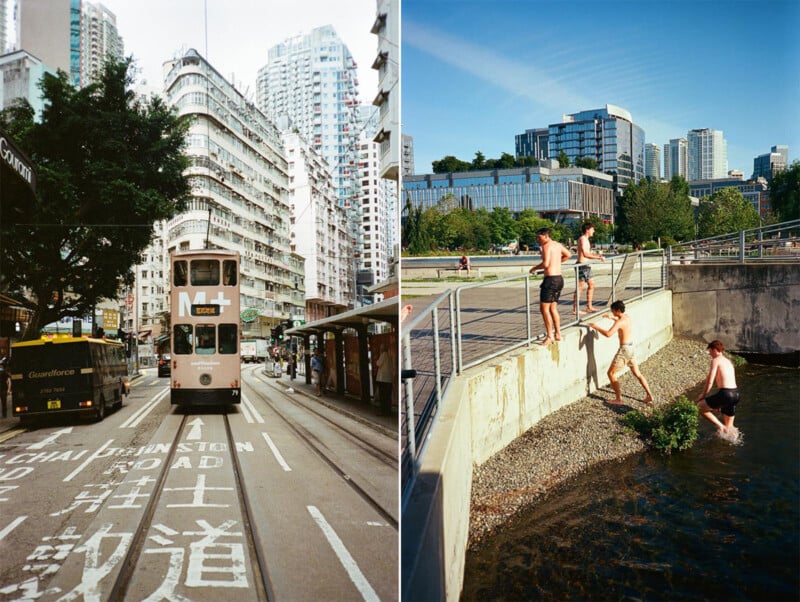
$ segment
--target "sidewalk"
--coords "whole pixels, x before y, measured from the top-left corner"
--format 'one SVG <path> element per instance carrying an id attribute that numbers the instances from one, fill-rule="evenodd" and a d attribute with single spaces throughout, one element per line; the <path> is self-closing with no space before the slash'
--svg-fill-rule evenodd
<path id="1" fill-rule="evenodd" d="M 299 375 L 293 380 L 285 373 L 279 378 L 272 377 L 264 368 L 263 376 L 284 388 L 287 393 L 291 394 L 290 388 L 295 393 L 304 396 L 329 408 L 346 415 L 355 420 L 373 428 L 387 436 L 397 438 L 398 430 L 398 416 L 396 407 L 391 415 L 381 415 L 377 406 L 372 404 L 366 405 L 358 399 L 348 394 L 342 395 L 332 391 L 325 391 L 322 396 L 316 396 L 316 387 L 312 384 L 306 384 L 304 375 Z"/>

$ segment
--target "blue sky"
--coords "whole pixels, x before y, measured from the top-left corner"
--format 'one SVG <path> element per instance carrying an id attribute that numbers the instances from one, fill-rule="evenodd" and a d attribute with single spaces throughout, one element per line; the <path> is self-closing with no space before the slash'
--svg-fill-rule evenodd
<path id="1" fill-rule="evenodd" d="M 689 129 L 708 128 L 722 130 L 728 143 L 728 167 L 752 175 L 753 158 L 777 144 L 788 144 L 790 161 L 800 157 L 800 2 L 796 0 L 645 0 L 633 1 L 569 0 L 402 0 L 402 129 L 414 138 L 415 167 L 418 174 L 431 172 L 431 162 L 449 154 L 470 162 L 478 149 L 488 158 L 498 158 L 503 151 L 514 155 L 514 134 L 560 122 L 563 115 L 613 104 L 625 108 L 645 131 L 646 141 L 662 146 L 672 138 L 685 137 Z"/>

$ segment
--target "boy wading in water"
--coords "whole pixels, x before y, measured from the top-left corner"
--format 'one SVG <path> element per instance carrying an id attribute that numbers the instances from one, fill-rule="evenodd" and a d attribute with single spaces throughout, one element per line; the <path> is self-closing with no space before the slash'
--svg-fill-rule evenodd
<path id="1" fill-rule="evenodd" d="M 733 425 L 735 413 L 735 406 L 739 400 L 739 393 L 736 382 L 734 366 L 730 360 L 723 355 L 724 347 L 721 341 L 715 340 L 708 344 L 707 350 L 712 359 L 711 360 L 709 372 L 703 392 L 697 400 L 698 409 L 702 415 L 717 427 L 719 435 L 735 438 L 738 431 Z M 724 421 L 724 425 L 714 414 L 714 410 L 720 410 Z M 715 383 L 719 389 L 716 394 L 708 395 Z"/>
<path id="2" fill-rule="evenodd" d="M 642 401 L 647 404 L 653 401 L 653 397 L 646 379 L 639 370 L 633 354 L 633 346 L 632 323 L 630 317 L 625 315 L 625 303 L 617 299 L 611 306 L 611 315 L 607 314 L 602 317 L 614 320 L 614 324 L 608 329 L 603 329 L 593 322 L 587 326 L 610 338 L 615 332 L 619 333 L 620 348 L 615 356 L 607 373 L 616 397 L 614 401 L 608 401 L 609 404 L 618 405 L 623 403 L 621 396 L 620 385 L 615 373 L 626 366 L 630 367 L 632 373 L 638 380 L 646 392 L 646 396 Z"/>
<path id="3" fill-rule="evenodd" d="M 558 302 L 564 283 L 561 267 L 562 262 L 570 258 L 571 254 L 565 247 L 558 242 L 551 239 L 551 232 L 549 228 L 542 228 L 537 233 L 537 239 L 540 245 L 542 261 L 530 269 L 531 274 L 541 269 L 545 270 L 540 292 L 540 309 L 546 329 L 546 337 L 539 345 L 546 346 L 561 340 L 560 321 L 560 316 L 558 312 Z"/>

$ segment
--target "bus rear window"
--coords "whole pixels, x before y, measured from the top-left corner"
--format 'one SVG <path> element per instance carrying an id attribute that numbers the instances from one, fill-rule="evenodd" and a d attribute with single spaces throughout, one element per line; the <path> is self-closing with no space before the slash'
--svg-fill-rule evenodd
<path id="1" fill-rule="evenodd" d="M 238 350 L 237 324 L 220 324 L 218 332 L 219 336 L 219 354 L 235 354 Z"/>
<path id="2" fill-rule="evenodd" d="M 200 324 L 195 327 L 196 341 L 196 354 L 214 354 L 216 349 L 216 328 L 214 324 Z"/>
<path id="3" fill-rule="evenodd" d="M 191 354 L 193 349 L 193 330 L 191 325 L 187 324 L 179 324 L 174 326 L 173 331 L 173 352 L 178 355 Z"/>
<path id="4" fill-rule="evenodd" d="M 191 284 L 194 286 L 217 286 L 220 282 L 220 275 L 219 260 L 213 259 L 199 259 L 191 261 Z"/>

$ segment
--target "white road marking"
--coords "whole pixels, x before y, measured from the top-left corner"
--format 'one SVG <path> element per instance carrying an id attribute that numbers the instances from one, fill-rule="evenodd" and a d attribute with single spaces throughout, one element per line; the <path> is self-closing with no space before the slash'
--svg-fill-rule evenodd
<path id="1" fill-rule="evenodd" d="M 282 466 L 283 470 L 288 472 L 292 470 L 286 462 L 277 448 L 267 433 L 263 432 L 262 434 L 267 443 L 276 459 L 281 466 Z"/>
<path id="2" fill-rule="evenodd" d="M 0 532 L 0 541 L 1 541 L 18 526 L 27 519 L 27 516 L 20 516 L 17 518 L 4 528 Z"/>
<path id="3" fill-rule="evenodd" d="M 263 416 L 261 416 L 252 403 L 246 396 L 242 395 L 242 405 L 245 413 L 245 417 L 248 422 L 252 424 L 254 422 L 262 424 L 265 422 Z M 248 419 L 248 412 L 252 417 Z"/>
<path id="4" fill-rule="evenodd" d="M 127 419 L 126 421 L 121 424 L 119 428 L 135 428 L 155 407 L 169 392 L 170 388 L 165 388 L 155 396 L 152 400 L 148 402 Z"/>
<path id="5" fill-rule="evenodd" d="M 374 602 L 380 602 L 376 593 L 368 582 L 355 561 L 338 536 L 318 509 L 314 506 L 307 506 L 308 511 L 325 535 L 343 567 L 365 601 Z"/>
<path id="6" fill-rule="evenodd" d="M 60 436 L 63 434 L 67 434 L 72 433 L 73 427 L 68 427 L 63 429 L 56 431 L 46 438 L 40 442 L 31 445 L 26 448 L 29 450 L 36 450 L 41 449 L 53 442 Z"/>
<path id="7" fill-rule="evenodd" d="M 98 455 L 113 443 L 114 439 L 110 439 L 99 448 L 95 453 L 90 456 L 78 467 L 71 473 L 62 480 L 65 482 L 69 482 L 96 458 L 101 456 Z"/>
<path id="8" fill-rule="evenodd" d="M 201 428 L 204 424 L 201 418 L 198 417 L 188 424 L 192 427 L 186 437 L 186 440 L 200 440 L 202 435 L 201 432 Z"/>

